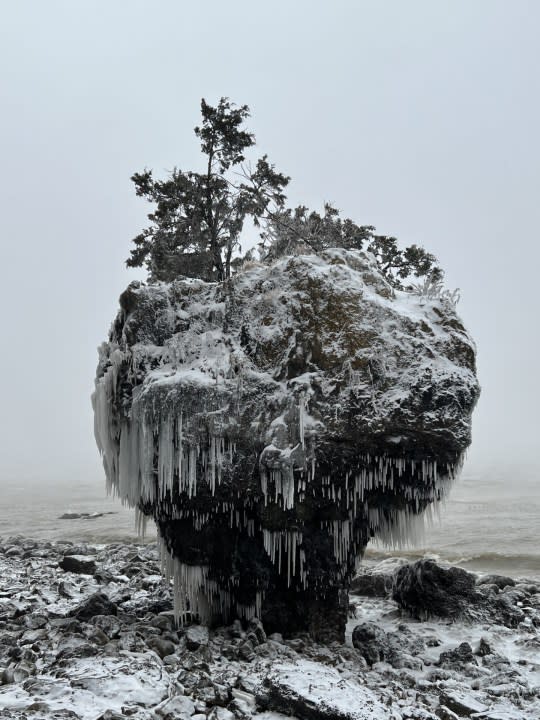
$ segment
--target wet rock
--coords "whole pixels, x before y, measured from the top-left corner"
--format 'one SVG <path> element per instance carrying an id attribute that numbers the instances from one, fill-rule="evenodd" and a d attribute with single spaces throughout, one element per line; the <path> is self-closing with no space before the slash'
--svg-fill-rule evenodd
<path id="1" fill-rule="evenodd" d="M 478 602 L 480 596 L 475 587 L 475 576 L 460 568 L 454 567 L 443 567 L 431 560 L 422 559 L 411 565 L 406 565 L 397 570 L 393 591 L 393 598 L 402 607 L 419 619 L 425 619 L 432 616 L 455 618 L 465 613 L 471 604 Z"/>
<path id="2" fill-rule="evenodd" d="M 144 639 L 137 633 L 133 631 L 122 632 L 117 642 L 116 640 L 118 648 L 130 652 L 143 652 L 147 650 L 147 646 Z"/>
<path id="3" fill-rule="evenodd" d="M 222 707 L 214 707 L 207 716 L 207 720 L 236 720 L 234 713 L 227 709 Z"/>
<path id="4" fill-rule="evenodd" d="M 121 629 L 121 625 L 117 618 L 113 615 L 104 615 L 98 614 L 89 618 L 89 622 L 97 628 L 99 628 L 109 639 L 116 639 L 120 635 Z"/>
<path id="5" fill-rule="evenodd" d="M 88 639 L 89 641 L 101 646 L 106 645 L 109 641 L 110 643 L 110 639 L 99 627 L 95 627 L 88 635 Z"/>
<path id="6" fill-rule="evenodd" d="M 174 617 L 172 613 L 161 613 L 150 620 L 150 625 L 157 628 L 162 631 L 168 631 L 174 629 Z"/>
<path id="7" fill-rule="evenodd" d="M 225 707 L 229 703 L 231 699 L 231 695 L 230 690 L 228 686 L 220 683 L 215 682 L 211 684 L 214 694 L 213 700 L 210 704 L 218 706 Z"/>
<path id="8" fill-rule="evenodd" d="M 195 712 L 195 705 L 192 699 L 188 697 L 180 695 L 176 695 L 157 706 L 154 711 L 159 717 L 167 717 L 169 714 L 173 718 L 191 717 Z"/>
<path id="9" fill-rule="evenodd" d="M 114 710 L 108 709 L 97 718 L 97 720 L 125 720 L 125 715 Z"/>
<path id="10" fill-rule="evenodd" d="M 252 641 L 246 638 L 241 644 L 238 648 L 238 657 L 243 660 L 247 662 L 252 662 L 255 658 L 254 645 Z"/>
<path id="11" fill-rule="evenodd" d="M 485 712 L 489 708 L 485 704 L 481 702 L 472 695 L 467 693 L 455 691 L 442 691 L 439 696 L 440 704 L 447 707 L 461 717 L 470 717 L 472 714 Z"/>
<path id="12" fill-rule="evenodd" d="M 1 684 L 6 685 L 11 684 L 15 682 L 14 670 L 11 666 L 3 670 L 0 678 Z"/>
<path id="13" fill-rule="evenodd" d="M 114 580 L 114 576 L 109 572 L 102 568 L 98 568 L 94 574 L 94 578 L 98 583 L 102 585 L 106 585 Z"/>
<path id="14" fill-rule="evenodd" d="M 86 621 L 97 615 L 116 615 L 118 610 L 117 605 L 113 602 L 103 592 L 96 592 L 85 600 L 74 609 L 70 614 L 79 620 Z"/>
<path id="15" fill-rule="evenodd" d="M 501 593 L 490 601 L 489 607 L 489 611 L 494 621 L 511 628 L 516 628 L 525 618 L 525 613 L 520 607 L 516 605 L 511 596 L 507 596 L 505 593 Z"/>
<path id="16" fill-rule="evenodd" d="M 477 585 L 481 585 L 490 584 L 497 586 L 501 590 L 508 586 L 514 587 L 516 583 L 513 578 L 501 575 L 493 574 L 488 575 L 481 576 L 477 581 Z"/>
<path id="17" fill-rule="evenodd" d="M 389 558 L 377 564 L 376 566 L 368 568 L 362 568 L 358 575 L 354 577 L 351 583 L 351 592 L 361 596 L 374 597 L 385 597 L 391 594 L 393 587 L 395 574 L 399 568 L 406 564 L 406 561 L 400 558 Z"/>
<path id="18" fill-rule="evenodd" d="M 64 571 L 80 574 L 86 574 L 93 575 L 96 571 L 97 567 L 95 557 L 84 555 L 67 555 L 62 558 L 59 564 Z"/>
<path id="19" fill-rule="evenodd" d="M 51 627 L 58 629 L 61 629 L 64 634 L 69 634 L 82 633 L 82 626 L 78 619 L 70 617 L 64 618 L 54 618 L 50 623 Z"/>
<path id="20" fill-rule="evenodd" d="M 372 665 L 378 662 L 388 660 L 390 653 L 390 649 L 387 637 L 385 631 L 376 624 L 371 622 L 367 622 L 355 627 L 352 634 L 352 644 L 362 655 L 368 664 Z"/>
<path id="21" fill-rule="evenodd" d="M 256 618 L 252 618 L 248 624 L 247 632 L 247 636 L 254 644 L 259 645 L 265 643 L 267 639 L 266 633 L 264 629 L 263 625 L 260 619 Z"/>
<path id="22" fill-rule="evenodd" d="M 48 618 L 45 614 L 41 613 L 31 613 L 26 615 L 24 619 L 25 626 L 30 629 L 40 629 L 45 627 L 48 622 Z"/>
<path id="23" fill-rule="evenodd" d="M 208 628 L 201 625 L 197 625 L 193 626 L 189 626 L 186 631 L 185 635 L 186 647 L 190 650 L 195 650 L 202 646 L 207 646 L 209 639 Z"/>
<path id="24" fill-rule="evenodd" d="M 62 645 L 60 650 L 57 655 L 57 662 L 71 661 L 95 656 L 98 652 L 98 648 L 89 642 L 80 641 L 76 642 L 69 642 Z"/>
<path id="25" fill-rule="evenodd" d="M 70 599 L 72 598 L 74 593 L 74 589 L 72 585 L 65 581 L 60 581 L 58 584 L 58 592 L 60 596 Z"/>
<path id="26" fill-rule="evenodd" d="M 160 637 L 152 637 L 146 641 L 147 646 L 153 650 L 158 654 L 161 659 L 165 658 L 166 656 L 174 654 L 176 647 L 172 642 L 167 640 Z"/>
<path id="27" fill-rule="evenodd" d="M 238 688 L 232 688 L 231 692 L 233 699 L 231 705 L 231 707 L 236 716 L 242 720 L 249 720 L 255 712 L 256 708 L 256 702 L 255 695 Z"/>
<path id="28" fill-rule="evenodd" d="M 438 664 L 442 667 L 447 668 L 455 668 L 460 669 L 468 663 L 477 664 L 471 645 L 467 642 L 462 642 L 459 646 L 451 650 L 440 653 Z"/>
<path id="29" fill-rule="evenodd" d="M 23 551 L 20 547 L 16 546 L 15 546 L 8 548 L 4 553 L 6 557 L 10 558 L 14 557 L 18 557 L 22 555 Z"/>
<path id="30" fill-rule="evenodd" d="M 381 574 L 369 573 L 364 573 L 355 577 L 351 583 L 351 592 L 360 596 L 377 597 L 385 597 L 392 591 L 392 578 Z"/>
<path id="31" fill-rule="evenodd" d="M 182 670 L 177 677 L 177 681 L 184 686 L 186 692 L 191 693 L 206 687 L 211 687 L 212 683 L 211 677 L 207 671 L 202 669 L 193 669 L 191 670 Z"/>
<path id="32" fill-rule="evenodd" d="M 485 638 L 480 638 L 479 645 L 477 649 L 475 654 L 481 657 L 484 657 L 492 653 L 492 649 L 488 642 Z"/>
<path id="33" fill-rule="evenodd" d="M 376 694 L 364 686 L 342 677 L 337 670 L 305 660 L 296 664 L 277 664 L 266 678 L 256 697 L 258 707 L 262 710 L 271 710 L 294 716 L 305 720 L 361 720 L 366 717 L 363 708 L 369 708 L 368 718 L 387 717 L 386 709 L 380 702 Z"/>
<path id="34" fill-rule="evenodd" d="M 496 584 L 492 584 L 486 583 L 488 584 L 482 584 L 477 586 L 480 593 L 486 596 L 492 595 L 496 595 L 500 592 L 500 588 Z"/>
<path id="35" fill-rule="evenodd" d="M 454 712 L 445 706 L 441 704 L 435 711 L 437 717 L 441 720 L 459 720 L 459 716 Z"/>

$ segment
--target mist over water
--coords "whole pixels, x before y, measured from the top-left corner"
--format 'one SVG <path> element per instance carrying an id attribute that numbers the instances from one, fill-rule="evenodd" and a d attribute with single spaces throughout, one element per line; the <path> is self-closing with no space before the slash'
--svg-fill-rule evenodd
<path id="1" fill-rule="evenodd" d="M 123 506 L 119 499 L 106 495 L 105 480 L 61 483 L 21 483 L 14 480 L 4 481 L 2 485 L 2 502 L 0 506 L 0 537 L 18 535 L 45 540 L 104 543 L 120 541 L 125 542 L 140 542 L 135 527 L 134 510 Z M 59 519 L 65 513 L 104 513 L 101 517 L 85 519 Z M 146 539 L 155 537 L 155 529 L 149 521 Z"/>

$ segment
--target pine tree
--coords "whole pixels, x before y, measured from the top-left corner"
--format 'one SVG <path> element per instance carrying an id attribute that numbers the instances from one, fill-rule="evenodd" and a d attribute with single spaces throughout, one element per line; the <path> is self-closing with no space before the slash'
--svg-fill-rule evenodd
<path id="1" fill-rule="evenodd" d="M 152 224 L 133 239 L 134 246 L 126 263 L 128 267 L 147 266 L 151 280 L 171 280 L 180 275 L 220 281 L 230 277 L 232 256 L 235 249 L 239 247 L 239 240 L 246 218 L 250 217 L 257 225 L 271 207 L 277 213 L 283 206 L 285 198 L 283 191 L 289 181 L 288 177 L 277 172 L 265 155 L 257 160 L 254 171 L 245 165 L 245 151 L 255 145 L 255 137 L 242 126 L 249 114 L 249 108 L 245 105 L 237 107 L 223 96 L 215 108 L 201 100 L 202 123 L 194 129 L 205 158 L 204 172 L 185 171 L 175 168 L 166 180 L 156 180 L 151 170 L 133 174 L 132 178 L 137 194 L 155 205 L 155 209 L 147 216 Z"/>

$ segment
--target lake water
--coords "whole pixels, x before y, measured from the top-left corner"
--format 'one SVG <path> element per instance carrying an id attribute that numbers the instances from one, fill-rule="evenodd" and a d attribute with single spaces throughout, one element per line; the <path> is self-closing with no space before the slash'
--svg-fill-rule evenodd
<path id="1" fill-rule="evenodd" d="M 429 554 L 473 570 L 540 577 L 540 487 L 538 471 L 521 469 L 513 472 L 465 472 L 456 483 L 444 505 L 440 505 L 440 520 L 427 527 L 424 540 L 416 546 L 404 550 L 373 545 L 368 548 L 365 559 L 370 560 L 397 555 L 414 558 Z M 134 511 L 122 506 L 118 499 L 106 496 L 104 480 L 96 479 L 94 483 L 46 484 L 27 487 L 13 480 L 3 480 L 1 484 L 0 537 L 18 534 L 41 539 L 84 541 L 100 543 L 138 540 L 134 525 Z M 67 512 L 82 513 L 110 513 L 94 519 L 60 520 L 59 516 Z M 155 528 L 149 522 L 147 540 L 155 539 Z"/>

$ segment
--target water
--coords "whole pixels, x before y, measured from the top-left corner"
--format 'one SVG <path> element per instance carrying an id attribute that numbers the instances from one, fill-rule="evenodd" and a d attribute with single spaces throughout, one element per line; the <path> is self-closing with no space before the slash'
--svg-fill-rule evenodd
<path id="1" fill-rule="evenodd" d="M 398 555 L 414 559 L 428 554 L 472 570 L 535 577 L 540 576 L 540 487 L 538 471 L 529 469 L 515 469 L 511 472 L 465 472 L 450 493 L 449 499 L 440 508 L 440 520 L 427 528 L 423 542 L 417 546 L 404 549 L 386 548 L 375 543 L 369 546 L 365 559 L 372 560 Z M 2 499 L 0 507 L 0 537 L 17 534 L 42 539 L 56 539 L 104 543 L 118 541 L 131 542 L 138 541 L 134 523 L 134 511 L 122 506 L 119 500 L 105 495 L 104 482 L 97 478 L 95 482 L 46 485 L 25 487 L 15 482 L 2 481 Z M 95 519 L 60 520 L 59 516 L 66 512 L 87 513 L 111 513 Z M 155 539 L 155 528 L 149 523 L 147 539 Z"/>
<path id="2" fill-rule="evenodd" d="M 134 524 L 134 510 L 123 506 L 118 499 L 106 495 L 104 479 L 94 482 L 24 486 L 19 483 L 2 481 L 1 488 L 2 492 L 0 510 L 0 538 L 12 535 L 21 535 L 38 539 L 80 541 L 99 543 L 118 542 L 140 542 Z M 100 517 L 89 519 L 59 519 L 65 513 L 107 513 Z M 146 536 L 150 539 L 155 538 L 155 528 L 149 521 Z"/>
<path id="3" fill-rule="evenodd" d="M 532 577 L 540 577 L 540 482 L 538 470 L 528 468 L 517 468 L 510 471 L 465 472 L 452 489 L 447 500 L 440 505 L 439 520 L 427 527 L 423 542 L 417 546 L 398 552 L 376 545 L 369 548 L 366 557 L 372 560 L 397 554 L 407 557 L 416 558 L 428 554 L 471 570 Z"/>

